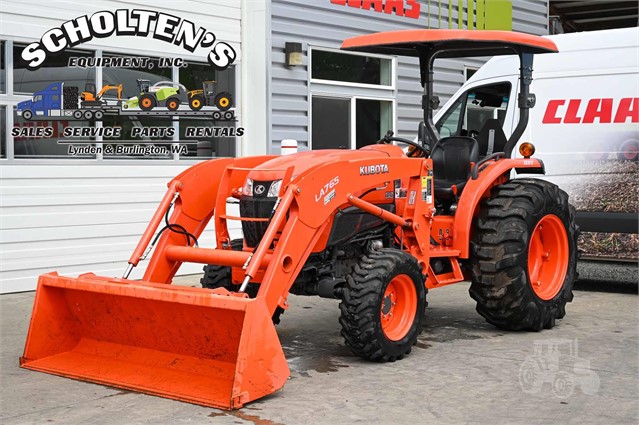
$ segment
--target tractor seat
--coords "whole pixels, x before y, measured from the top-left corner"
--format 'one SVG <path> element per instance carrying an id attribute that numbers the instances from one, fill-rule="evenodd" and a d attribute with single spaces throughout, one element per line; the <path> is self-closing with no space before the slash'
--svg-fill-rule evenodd
<path id="1" fill-rule="evenodd" d="M 461 193 L 469 178 L 471 173 L 471 162 L 476 164 L 479 160 L 479 149 L 477 141 L 473 137 L 459 136 L 452 136 L 440 139 L 431 152 L 430 157 L 433 161 L 435 190 L 436 199 L 453 199 Z"/>
<path id="2" fill-rule="evenodd" d="M 479 147 L 479 153 L 481 157 L 489 156 L 497 152 L 503 152 L 506 144 L 507 140 L 502 127 L 498 119 L 487 119 L 477 136 L 477 140 Z"/>

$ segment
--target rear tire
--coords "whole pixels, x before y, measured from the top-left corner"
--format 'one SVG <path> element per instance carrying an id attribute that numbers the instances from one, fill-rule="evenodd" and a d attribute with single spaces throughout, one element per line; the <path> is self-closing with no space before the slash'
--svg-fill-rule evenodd
<path id="1" fill-rule="evenodd" d="M 469 290 L 471 297 L 477 302 L 476 311 L 490 323 L 502 329 L 538 331 L 551 328 L 555 325 L 555 320 L 565 317 L 565 305 L 573 299 L 572 289 L 577 276 L 576 269 L 578 227 L 575 223 L 574 209 L 568 202 L 568 195 L 554 184 L 538 179 L 518 179 L 493 188 L 491 197 L 482 202 L 480 214 L 475 223 L 475 234 L 471 245 L 472 283 Z"/>
<path id="2" fill-rule="evenodd" d="M 232 102 L 233 102 L 231 94 L 227 92 L 222 92 L 216 95 L 214 102 L 216 107 L 221 111 L 226 111 L 232 107 Z"/>
<path id="3" fill-rule="evenodd" d="M 169 111 L 175 111 L 179 108 L 180 104 L 180 102 L 179 98 L 175 97 L 170 97 L 166 102 L 166 106 Z"/>
<path id="4" fill-rule="evenodd" d="M 342 299 L 340 306 L 341 315 L 339 320 L 342 327 L 341 333 L 347 346 L 356 354 L 368 360 L 383 362 L 399 360 L 409 353 L 417 341 L 417 337 L 421 333 L 426 291 L 423 274 L 415 258 L 405 252 L 394 249 L 381 249 L 362 256 L 351 274 L 347 276 L 347 281 L 341 295 Z"/>

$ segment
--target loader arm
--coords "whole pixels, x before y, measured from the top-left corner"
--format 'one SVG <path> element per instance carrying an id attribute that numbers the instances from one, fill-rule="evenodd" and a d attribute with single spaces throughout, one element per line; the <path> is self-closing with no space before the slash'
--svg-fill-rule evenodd
<path id="1" fill-rule="evenodd" d="M 168 184 L 169 190 L 165 196 L 165 200 L 172 198 L 177 194 L 173 211 L 169 219 L 169 223 L 181 226 L 198 239 L 213 215 L 220 186 L 220 181 L 224 181 L 224 187 L 227 191 L 224 201 L 233 195 L 233 189 L 241 187 L 246 177 L 248 170 L 274 157 L 271 156 L 257 156 L 243 158 L 231 159 L 227 158 L 205 161 L 189 168 L 177 176 Z M 165 251 L 168 246 L 183 246 L 187 243 L 184 235 L 166 230 L 160 238 L 142 280 L 159 283 L 170 283 L 182 262 L 168 259 Z M 130 259 L 129 264 L 135 265 L 143 255 L 166 212 L 168 205 L 164 201 L 158 209 L 148 226 Z M 237 172 L 228 175 L 226 180 L 222 178 L 230 166 L 237 167 Z M 218 232 L 228 235 L 228 230 L 225 225 L 223 229 L 217 229 Z M 220 216 L 227 213 L 220 210 Z M 226 208 L 226 201 L 221 205 Z"/>
<path id="2" fill-rule="evenodd" d="M 187 245 L 187 238 L 182 234 L 164 231 L 155 249 L 143 279 L 150 282 L 169 283 L 183 262 L 243 266 L 246 281 L 262 283 L 256 298 L 264 299 L 269 313 L 273 314 L 278 306 L 286 308 L 288 292 L 322 234 L 332 215 L 341 207 L 352 205 L 403 227 L 407 250 L 418 259 L 425 271 L 428 265 L 429 233 L 432 205 L 426 202 L 427 196 L 423 193 L 422 180 L 432 169 L 431 160 L 405 158 L 386 158 L 330 162 L 315 166 L 290 179 L 292 170 L 286 169 L 278 170 L 288 176 L 280 200 L 264 236 L 253 252 L 238 252 L 223 248 L 224 241 L 230 242 L 226 222 L 230 218 L 222 207 L 226 198 L 234 195 L 243 184 L 251 168 L 265 161 L 270 157 L 218 160 L 199 164 L 184 172 L 169 183 L 169 190 L 165 199 L 171 198 L 176 190 L 179 194 L 169 221 L 198 237 L 215 214 L 217 249 L 207 249 Z M 392 184 L 395 179 L 408 179 L 408 189 L 411 199 L 399 215 L 381 211 L 374 205 L 360 199 L 353 195 L 373 188 Z M 158 224 L 152 221 L 134 253 L 133 260 L 145 249 L 147 243 Z M 362 175 L 361 169 L 379 164 L 383 173 Z M 340 182 L 327 194 L 319 196 L 326 184 L 338 177 Z M 161 217 L 166 209 L 162 204 L 155 217 Z M 260 282 L 257 278 L 264 275 Z"/>

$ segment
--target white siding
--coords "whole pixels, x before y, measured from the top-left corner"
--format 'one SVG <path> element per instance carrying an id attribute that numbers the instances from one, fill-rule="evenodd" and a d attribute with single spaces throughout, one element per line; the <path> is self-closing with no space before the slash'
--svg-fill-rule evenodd
<path id="1" fill-rule="evenodd" d="M 108 276 L 121 276 L 131 253 L 165 192 L 167 182 L 188 166 L 171 164 L 101 165 L 82 164 L 74 166 L 69 162 L 65 165 L 26 165 L 14 163 L 2 166 L 0 174 L 0 293 L 21 291 L 35 289 L 38 274 L 55 271 L 68 276 L 88 272 Z M 201 246 L 214 247 L 214 234 L 209 228 L 200 239 Z M 201 264 L 186 264 L 180 269 L 181 274 L 201 272 Z M 142 276 L 145 264 L 141 263 L 132 276 L 137 279 Z M 239 224 L 231 223 L 233 236 L 239 236 Z M 234 205 L 230 207 L 231 214 L 239 214 Z"/>
<path id="2" fill-rule="evenodd" d="M 153 161 L 149 162 L 121 163 L 74 161 L 0 160 L 0 293 L 34 290 L 38 274 L 53 271 L 68 275 L 90 272 L 107 276 L 122 276 L 127 260 L 166 189 L 166 183 L 187 167 L 187 163 Z M 24 2 L 3 0 L 0 10 L 0 39 L 28 42 L 37 41 L 50 28 L 60 26 L 64 21 L 102 10 L 114 11 L 119 8 L 137 8 L 169 13 L 191 21 L 215 34 L 218 40 L 231 43 L 238 55 L 235 63 L 241 66 L 241 2 L 237 0 L 198 1 L 194 0 L 157 1 L 149 0 L 120 1 L 98 0 L 89 2 L 57 0 Z M 192 54 L 184 49 L 150 38 L 111 37 L 96 40 L 78 47 L 132 54 L 158 56 L 176 56 L 203 62 L 209 51 L 200 48 Z M 181 267 L 180 274 L 201 272 L 201 265 L 189 264 Z M 201 238 L 202 246 L 210 246 L 214 241 L 209 229 Z M 145 265 L 141 264 L 131 277 L 141 277 Z M 238 80 L 238 94 L 243 90 Z"/>

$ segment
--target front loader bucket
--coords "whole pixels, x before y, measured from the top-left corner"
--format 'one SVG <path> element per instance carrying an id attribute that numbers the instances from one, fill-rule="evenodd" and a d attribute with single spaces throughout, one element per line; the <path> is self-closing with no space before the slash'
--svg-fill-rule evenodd
<path id="1" fill-rule="evenodd" d="M 243 404 L 277 391 L 284 385 L 290 373 L 269 312 L 260 298 L 252 299 L 214 294 L 208 290 L 100 277 L 90 274 L 71 279 L 52 273 L 40 276 L 24 356 L 19 360 L 22 367 L 58 375 L 224 409 L 240 408 Z"/>

